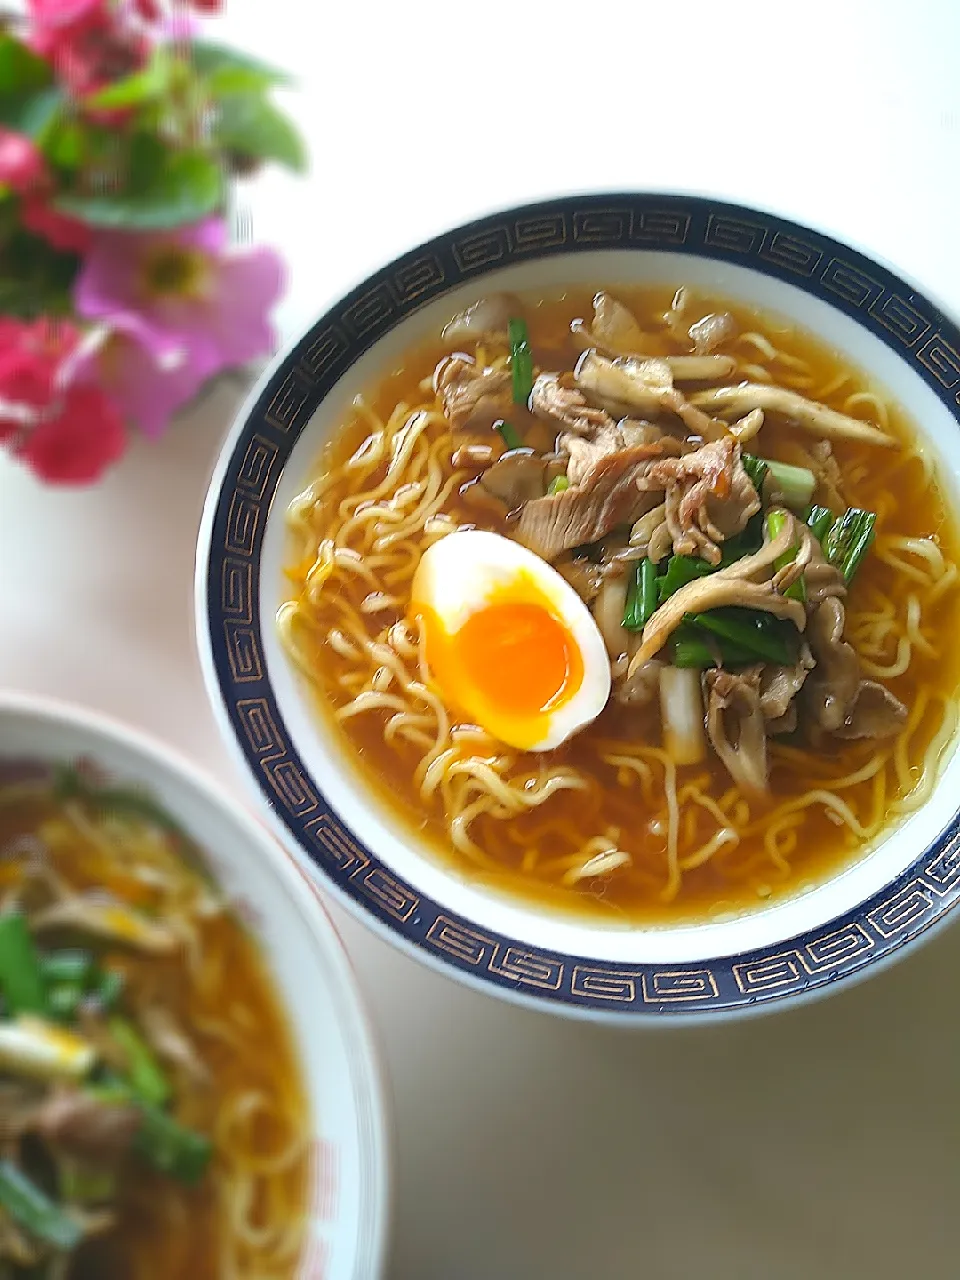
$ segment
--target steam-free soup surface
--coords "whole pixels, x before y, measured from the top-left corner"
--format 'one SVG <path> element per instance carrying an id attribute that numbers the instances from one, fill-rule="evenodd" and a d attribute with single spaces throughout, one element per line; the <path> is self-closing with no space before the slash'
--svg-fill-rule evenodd
<path id="1" fill-rule="evenodd" d="M 608 285 L 642 330 L 643 356 L 694 355 L 690 326 L 706 316 L 729 316 L 711 353 L 733 358 L 729 374 L 676 383 L 690 404 L 705 390 L 748 383 L 781 387 L 874 428 L 882 443 L 799 426 L 791 414 L 774 410 L 736 451 L 812 471 L 816 487 L 808 502 L 793 504 L 793 519 L 805 521 L 809 501 L 840 514 L 850 507 L 876 514 L 873 542 L 842 594 L 843 640 L 856 654 L 855 678 L 880 687 L 895 713 L 874 735 L 848 740 L 820 728 L 798 693 L 795 725 L 765 726 L 765 786 L 751 787 L 721 759 L 709 734 L 697 763 L 677 763 L 658 701 L 620 702 L 616 693 L 644 632 L 624 637 L 622 654 L 609 645 L 614 689 L 600 716 L 553 751 L 518 751 L 479 729 L 437 685 L 411 601 L 411 583 L 426 548 L 455 529 L 479 528 L 517 539 L 523 511 L 484 490 L 483 445 L 495 460 L 505 451 L 502 428 L 456 429 L 444 393 L 433 390 L 455 350 L 470 356 L 477 370 L 509 370 L 517 357 L 502 335 L 437 339 L 407 353 L 400 368 L 368 392 L 305 480 L 312 484 L 290 510 L 289 600 L 279 624 L 289 652 L 316 692 L 319 713 L 337 728 L 345 752 L 383 808 L 460 871 L 513 895 L 581 914 L 651 923 L 716 917 L 762 905 L 820 881 L 861 854 L 928 793 L 956 718 L 957 527 L 934 468 L 902 410 L 842 355 L 792 325 L 722 299 Z M 554 370 L 569 387 L 588 338 L 570 331 L 594 322 L 593 289 L 575 288 L 521 301 L 536 375 Z M 558 441 L 564 428 L 515 403 L 502 415 L 543 466 L 544 487 L 570 463 Z M 566 549 L 552 561 L 599 615 L 587 578 L 630 546 L 631 529 L 622 526 L 588 548 Z M 699 442 L 675 413 L 653 412 L 641 416 L 690 450 Z M 704 673 L 701 716 L 709 719 L 710 691 L 726 687 Z M 709 415 L 733 425 L 747 415 L 707 405 Z M 736 706 L 722 713 L 729 735 L 738 730 Z M 409 423 L 418 411 L 425 416 L 411 445 Z M 733 702 L 744 666 L 732 669 Z M 662 575 L 675 548 L 658 560 Z M 669 665 L 669 644 L 655 656 Z"/>

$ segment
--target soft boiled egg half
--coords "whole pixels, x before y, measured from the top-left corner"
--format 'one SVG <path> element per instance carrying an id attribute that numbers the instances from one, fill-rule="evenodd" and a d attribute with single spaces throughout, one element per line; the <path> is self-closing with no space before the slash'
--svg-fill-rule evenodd
<path id="1" fill-rule="evenodd" d="M 601 634 L 583 601 L 554 568 L 527 549 L 496 533 L 458 530 L 430 546 L 423 555 L 413 579 L 411 612 L 423 628 L 426 662 L 443 699 L 502 742 L 519 749 L 540 751 L 555 748 L 598 716 L 608 700 L 611 684 L 609 661 Z"/>

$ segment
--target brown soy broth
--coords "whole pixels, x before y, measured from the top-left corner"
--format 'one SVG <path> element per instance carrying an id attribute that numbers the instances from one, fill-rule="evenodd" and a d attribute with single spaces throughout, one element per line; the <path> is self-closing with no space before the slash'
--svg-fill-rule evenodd
<path id="1" fill-rule="evenodd" d="M 203 920 L 199 936 L 205 967 L 202 984 L 188 976 L 181 958 L 160 958 L 112 948 L 103 954 L 112 966 L 122 969 L 132 1006 L 148 992 L 162 1003 L 193 1042 L 210 1076 L 209 1087 L 196 1088 L 171 1103 L 176 1120 L 214 1140 L 215 1155 L 201 1184 L 188 1188 L 132 1160 L 122 1171 L 116 1229 L 82 1246 L 72 1263 L 71 1280 L 171 1280 L 175 1276 L 197 1280 L 221 1280 L 221 1241 L 228 1228 L 222 1196 L 222 1172 L 216 1156 L 217 1115 L 225 1097 L 258 1090 L 271 1099 L 282 1099 L 285 1111 L 308 1116 L 300 1073 L 287 1021 L 253 940 L 233 918 L 224 913 Z M 272 1203 L 259 1206 L 260 1225 L 276 1224 L 278 1213 L 301 1216 L 307 1203 L 307 1159 L 301 1156 L 271 1186 Z M 0 850 L 21 836 L 36 834 L 42 823 L 59 818 L 59 805 L 29 800 L 0 805 Z M 74 891 L 101 890 L 106 886 L 101 852 L 79 840 L 71 846 L 69 859 L 53 856 L 54 867 Z M 243 1022 L 248 1031 L 242 1051 L 201 1029 L 224 1019 L 238 1002 L 244 1006 Z M 250 1129 L 250 1144 L 258 1155 L 269 1156 L 280 1138 L 271 1122 L 259 1122 Z M 0 897 L 15 884 L 21 873 L 16 859 L 0 860 Z M 107 882 L 116 891 L 120 882 Z"/>
<path id="2" fill-rule="evenodd" d="M 416 748 L 383 742 L 383 717 L 368 713 L 336 725 L 329 710 L 347 700 L 336 684 L 337 658 L 321 646 L 315 656 L 322 714 L 334 725 L 367 785 L 402 824 L 421 833 L 439 857 L 511 895 L 564 911 L 654 925 L 740 912 L 816 884 L 864 852 L 862 842 L 820 806 L 809 808 L 787 871 L 772 864 L 763 847 L 762 805 L 752 814 L 754 831 L 731 854 L 723 850 L 703 866 L 685 872 L 679 896 L 669 904 L 659 900 L 664 878 L 665 843 L 662 831 L 648 829 L 649 809 L 637 784 L 621 785 L 617 769 L 600 761 L 591 746 L 598 739 L 660 745 L 659 712 L 642 714 L 610 704 L 593 725 L 541 760 L 545 770 L 567 763 L 594 777 L 602 797 L 590 835 L 607 826 L 620 828 L 637 874 L 581 883 L 574 891 L 530 876 L 522 871 L 525 837 L 555 840 L 559 855 L 574 849 L 574 836 L 584 834 L 584 795 L 560 790 L 544 806 L 506 822 L 484 814 L 475 821 L 471 835 L 500 870 L 480 872 L 451 848 L 442 809 L 424 806 L 412 778 L 422 756 Z M 947 560 L 960 560 L 957 525 L 935 480 L 931 481 L 915 449 L 916 431 L 902 411 L 840 354 L 787 321 L 699 292 L 689 314 L 692 320 L 712 310 L 732 311 L 740 333 L 764 333 L 779 351 L 809 364 L 810 395 L 841 411 L 854 391 L 876 391 L 889 407 L 888 431 L 902 442 L 902 452 L 842 441 L 832 442 L 846 504 L 879 512 L 877 532 L 936 539 Z M 686 352 L 659 326 L 658 317 L 668 308 L 675 288 L 631 288 L 600 282 L 559 291 L 526 306 L 534 362 L 541 369 L 571 369 L 580 355 L 568 332 L 573 317 L 589 317 L 595 288 L 605 287 L 629 307 L 651 340 L 646 354 L 665 355 Z M 958 592 L 947 592 L 922 618 L 939 654 L 934 658 L 916 649 L 908 672 L 883 681 L 910 709 L 921 686 L 952 695 L 960 683 L 960 656 L 951 641 L 960 620 Z M 410 352 L 402 364 L 364 397 L 385 420 L 399 401 L 412 406 L 431 398 L 421 385 L 447 351 L 438 340 Z M 746 448 L 768 458 L 798 464 L 798 443 L 808 449 L 818 438 L 768 416 L 758 439 Z M 768 809 L 809 790 L 812 783 L 794 758 L 779 761 L 774 753 Z M 848 599 L 848 610 L 869 591 L 889 596 L 894 589 L 894 571 L 871 553 L 862 564 Z M 346 426 L 311 474 L 320 474 L 345 462 L 368 434 L 369 423 L 358 421 Z M 873 743 L 836 743 L 829 748 L 831 777 L 843 778 L 871 761 Z M 730 791 L 731 779 L 710 752 L 705 764 L 678 770 L 678 786 L 699 778 L 714 799 Z M 929 712 L 909 741 L 909 765 L 917 778 L 927 749 L 939 727 L 939 716 Z M 520 408 L 511 420 L 527 443 L 540 450 L 553 447 L 551 430 Z M 501 522 L 482 515 L 455 492 L 443 509 L 463 523 L 508 533 Z M 714 829 L 703 811 L 691 805 L 682 816 L 691 840 Z M 744 362 L 781 370 L 743 342 L 721 348 Z M 844 795 L 870 794 L 871 780 L 845 790 Z M 785 741 L 802 750 L 805 744 L 795 736 Z M 747 376 L 738 370 L 728 382 Z"/>

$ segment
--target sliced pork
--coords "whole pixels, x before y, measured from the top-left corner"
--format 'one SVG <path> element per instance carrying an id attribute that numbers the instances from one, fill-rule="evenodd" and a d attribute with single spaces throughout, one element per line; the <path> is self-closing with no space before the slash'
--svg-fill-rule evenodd
<path id="1" fill-rule="evenodd" d="M 639 490 L 638 482 L 654 457 L 660 456 L 659 445 L 653 444 L 619 451 L 600 458 L 577 485 L 528 503 L 523 507 L 515 535 L 517 540 L 551 563 L 565 550 L 600 540 L 620 525 L 630 525 L 660 500 L 658 495 Z"/>
<path id="2" fill-rule="evenodd" d="M 760 510 L 760 499 L 742 464 L 739 444 L 731 437 L 726 437 L 678 458 L 668 458 L 653 464 L 639 482 L 643 487 L 653 491 L 662 490 L 666 492 L 666 521 L 672 537 L 674 550 L 678 554 L 700 557 L 715 566 L 721 559 L 720 543 L 743 530 L 751 516 Z"/>

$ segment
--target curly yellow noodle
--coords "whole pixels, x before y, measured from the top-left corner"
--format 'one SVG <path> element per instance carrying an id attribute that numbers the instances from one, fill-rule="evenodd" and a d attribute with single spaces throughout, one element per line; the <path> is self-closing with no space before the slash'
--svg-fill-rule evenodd
<path id="1" fill-rule="evenodd" d="M 375 721 L 386 749 L 397 753 L 424 814 L 438 815 L 449 846 L 492 881 L 509 885 L 518 872 L 548 889 L 593 893 L 597 881 L 615 880 L 671 904 L 679 899 L 687 876 L 714 869 L 729 885 L 753 886 L 761 898 L 790 877 L 805 852 L 809 831 L 840 830 L 842 847 L 866 846 L 927 795 L 957 722 L 957 708 L 924 678 L 916 682 L 907 722 L 895 739 L 879 744 L 846 744 L 841 761 L 771 739 L 770 756 L 783 796 L 761 801 L 703 771 L 681 772 L 655 739 L 633 740 L 594 731 L 582 735 L 575 758 L 537 759 L 504 748 L 475 726 L 460 725 L 433 685 L 420 636 L 404 615 L 414 574 L 426 546 L 477 518 L 460 505 L 460 489 L 470 476 L 451 465 L 455 446 L 432 381 L 417 368 L 383 413 L 365 398 L 355 404 L 360 442 L 345 462 L 303 490 L 289 507 L 293 596 L 278 610 L 278 636 L 298 671 L 335 703 L 334 716 L 344 726 Z M 866 445 L 850 445 L 840 459 L 843 493 L 866 485 L 879 522 L 870 567 L 846 599 L 846 637 L 857 652 L 864 677 L 911 682 L 920 664 L 939 662 L 944 610 L 960 583 L 951 545 L 901 530 L 899 476 L 918 495 L 935 482 L 931 459 L 913 451 L 888 460 Z M 892 433 L 899 430 L 896 413 L 882 393 L 838 365 L 806 353 L 788 326 L 768 324 L 764 333 L 749 324 L 727 348 L 738 352 L 735 377 L 790 387 Z M 686 313 L 658 308 L 643 328 L 665 352 L 689 350 Z M 479 365 L 504 370 L 510 357 L 503 342 L 490 341 L 473 353 Z M 817 465 L 810 435 L 797 439 L 792 456 Z M 798 795 L 788 781 L 799 772 L 808 785 Z M 611 824 L 608 810 L 616 792 L 618 824 Z M 597 907 L 617 910 L 617 904 L 596 898 Z M 647 853 L 636 853 L 637 826 Z"/>

